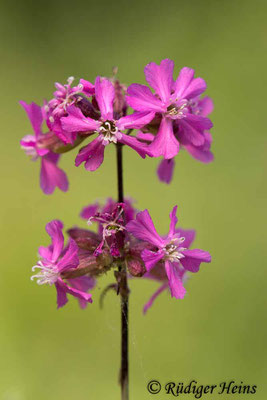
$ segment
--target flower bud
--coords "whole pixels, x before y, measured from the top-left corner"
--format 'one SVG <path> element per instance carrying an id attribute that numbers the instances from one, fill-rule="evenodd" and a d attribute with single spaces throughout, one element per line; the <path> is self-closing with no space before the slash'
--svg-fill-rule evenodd
<path id="1" fill-rule="evenodd" d="M 127 263 L 128 271 L 132 276 L 137 277 L 141 277 L 146 273 L 146 269 L 142 260 L 137 258 L 129 258 L 128 260 L 127 258 Z"/>
<path id="2" fill-rule="evenodd" d="M 71 238 L 75 241 L 79 248 L 90 251 L 94 251 L 95 249 L 99 244 L 101 240 L 99 236 L 99 235 L 94 232 L 85 229 L 77 228 L 72 228 L 67 231 L 67 232 Z"/>
<path id="3" fill-rule="evenodd" d="M 125 85 L 121 84 L 119 80 L 115 80 L 114 82 L 115 96 L 113 105 L 114 113 L 115 114 L 117 118 L 119 118 L 125 115 L 126 115 L 127 104 L 125 100 L 125 93 L 127 88 Z"/>
<path id="4" fill-rule="evenodd" d="M 38 148 L 41 149 L 47 149 L 51 151 L 52 152 L 59 154 L 65 153 L 73 149 L 79 145 L 83 141 L 85 137 L 79 136 L 77 136 L 77 138 L 74 142 L 73 144 L 64 144 L 60 138 L 53 132 L 48 132 L 40 137 L 38 140 Z"/>
<path id="5" fill-rule="evenodd" d="M 81 110 L 85 117 L 89 117 L 94 119 L 98 119 L 99 117 L 99 113 L 97 113 L 91 102 L 85 98 L 81 96 L 79 96 L 79 100 L 76 104 L 77 107 Z"/>

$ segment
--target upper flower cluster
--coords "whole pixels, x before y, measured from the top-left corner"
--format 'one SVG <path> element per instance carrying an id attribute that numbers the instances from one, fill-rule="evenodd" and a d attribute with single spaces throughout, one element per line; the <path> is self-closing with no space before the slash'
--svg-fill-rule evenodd
<path id="1" fill-rule="evenodd" d="M 202 262 L 210 262 L 211 258 L 208 252 L 197 249 L 191 250 L 189 248 L 195 237 L 195 231 L 176 228 L 177 221 L 176 214 L 177 206 L 173 208 L 170 217 L 171 221 L 168 235 L 160 236 L 157 232 L 148 211 L 137 212 L 133 205 L 132 200 L 128 199 L 123 203 L 116 203 L 113 199 L 109 198 L 104 206 L 95 203 L 84 208 L 79 215 L 91 225 L 94 221 L 97 225 L 97 232 L 76 227 L 68 230 L 69 240 L 68 244 L 64 248 L 63 224 L 56 220 L 47 224 L 46 229 L 52 240 L 52 244 L 48 247 L 39 247 L 40 259 L 33 270 L 39 269 L 38 273 L 33 275 L 32 279 L 36 278 L 39 285 L 44 284 L 55 285 L 57 292 L 57 299 L 58 307 L 65 305 L 67 301 L 67 293 L 78 298 L 82 307 L 86 306 L 88 302 L 92 302 L 91 294 L 87 292 L 94 287 L 96 283 L 95 279 L 111 269 L 116 269 L 120 264 L 125 262 L 129 274 L 135 277 L 143 277 L 161 282 L 160 287 L 144 307 L 145 313 L 157 296 L 164 290 L 169 288 L 172 296 L 176 298 L 183 298 L 185 294 L 184 282 L 188 271 L 196 273 Z M 121 283 L 117 282 L 116 287 L 119 292 Z"/>
<path id="2" fill-rule="evenodd" d="M 208 97 L 201 98 L 200 95 L 204 93 L 206 89 L 206 84 L 203 78 L 194 78 L 194 70 L 186 67 L 182 68 L 176 80 L 173 80 L 174 61 L 165 58 L 159 65 L 152 62 L 145 67 L 145 76 L 148 83 L 154 90 L 154 93 L 146 86 L 138 84 L 133 84 L 128 87 L 126 101 L 135 110 L 146 112 L 155 112 L 155 117 L 151 124 L 144 131 L 147 133 L 139 132 L 138 137 L 150 143 L 149 149 L 153 157 L 163 156 L 164 158 L 158 169 L 158 175 L 161 180 L 167 183 L 171 182 L 174 164 L 173 158 L 178 154 L 181 145 L 195 158 L 206 163 L 212 161 L 213 156 L 210 150 L 212 139 L 209 131 L 212 127 L 212 122 L 206 117 L 213 111 L 213 105 L 212 100 Z"/>
<path id="3" fill-rule="evenodd" d="M 90 138 L 95 137 L 81 148 L 75 159 L 75 165 L 79 166 L 82 162 L 87 170 L 94 171 L 102 164 L 104 157 L 104 151 L 108 144 L 119 144 L 128 146 L 137 152 L 142 158 L 163 156 L 164 158 L 158 169 L 159 178 L 163 181 L 170 182 L 174 165 L 173 158 L 177 155 L 180 145 L 184 148 L 195 158 L 203 162 L 210 162 L 213 157 L 210 151 L 211 137 L 209 131 L 212 126 L 211 122 L 207 117 L 213 107 L 211 99 L 199 97 L 206 90 L 206 85 L 203 79 L 194 77 L 194 70 L 183 67 L 177 79 L 173 80 L 174 61 L 166 59 L 159 64 L 149 63 L 145 68 L 145 76 L 154 93 L 146 86 L 132 83 L 128 88 L 113 77 L 109 79 L 98 76 L 94 83 L 81 79 L 78 85 L 72 87 L 74 77 L 69 78 L 66 85 L 57 83 L 53 98 L 49 102 L 45 101 L 41 107 L 34 103 L 28 104 L 20 102 L 27 113 L 33 128 L 34 134 L 25 136 L 21 141 L 21 146 L 33 160 L 41 159 L 41 169 L 40 182 L 42 190 L 47 194 L 52 193 L 56 187 L 64 191 L 68 190 L 68 183 L 66 175 L 57 165 L 61 154 L 71 150 Z M 129 114 L 129 106 L 133 108 L 135 112 Z M 133 130 L 137 130 L 136 136 L 132 136 Z M 42 125 L 47 126 L 42 134 Z"/>

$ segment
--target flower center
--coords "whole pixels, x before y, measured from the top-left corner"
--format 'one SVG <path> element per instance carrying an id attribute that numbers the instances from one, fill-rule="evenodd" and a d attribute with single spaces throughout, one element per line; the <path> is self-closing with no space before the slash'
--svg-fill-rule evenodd
<path id="1" fill-rule="evenodd" d="M 32 282 L 36 277 L 37 281 L 37 284 L 40 285 L 46 284 L 53 285 L 58 279 L 60 274 L 59 273 L 56 267 L 52 264 L 44 265 L 40 260 L 32 269 L 32 271 L 35 271 L 35 269 L 40 269 L 39 273 L 36 274 L 32 276 L 31 277 Z"/>
<path id="2" fill-rule="evenodd" d="M 183 237 L 179 238 L 178 238 L 171 240 L 171 242 L 164 247 L 165 254 L 164 259 L 173 262 L 179 262 L 181 258 L 185 257 L 184 256 L 182 253 L 182 251 L 186 250 L 186 248 L 179 246 L 184 242 L 185 238 Z"/>
<path id="3" fill-rule="evenodd" d="M 110 142 L 117 143 L 117 137 L 118 129 L 116 126 L 114 121 L 106 120 L 108 121 L 103 122 L 99 130 L 100 130 L 100 132 L 103 136 L 103 140 L 107 142 Z"/>
<path id="4" fill-rule="evenodd" d="M 188 101 L 184 99 L 179 101 L 175 104 L 171 104 L 171 105 L 167 107 L 167 116 L 174 119 L 180 119 L 184 117 L 188 111 Z"/>
<path id="5" fill-rule="evenodd" d="M 111 236 L 115 234 L 120 231 L 123 231 L 124 229 L 125 228 L 121 225 L 115 222 L 110 222 L 112 223 L 104 224 L 103 225 L 104 235 L 107 236 Z"/>

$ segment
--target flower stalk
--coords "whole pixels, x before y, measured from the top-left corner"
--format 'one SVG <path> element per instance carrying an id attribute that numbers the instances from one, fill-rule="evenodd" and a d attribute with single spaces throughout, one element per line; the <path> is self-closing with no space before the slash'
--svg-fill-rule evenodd
<path id="1" fill-rule="evenodd" d="M 128 330 L 129 302 L 129 292 L 128 287 L 126 265 L 124 260 L 119 267 L 120 277 L 119 286 L 119 290 L 121 301 L 121 365 L 120 374 L 121 396 L 121 400 L 129 400 L 129 365 L 128 342 Z M 122 150 L 122 146 L 119 142 L 116 147 L 117 163 L 117 171 L 118 193 L 118 203 L 124 203 L 123 180 L 123 165 Z"/>
<path id="2" fill-rule="evenodd" d="M 194 158 L 206 164 L 214 159 L 210 150 L 212 139 L 210 132 L 212 124 L 208 116 L 213 110 L 212 100 L 207 96 L 201 97 L 206 88 L 205 80 L 194 76 L 194 70 L 186 67 L 182 68 L 177 79 L 173 79 L 174 62 L 166 58 L 158 65 L 151 61 L 144 69 L 146 80 L 150 87 L 134 83 L 128 86 L 121 84 L 114 74 L 111 78 L 97 76 L 93 83 L 83 79 L 76 86 L 72 86 L 74 78 L 70 77 L 65 85 L 58 83 L 52 99 L 41 106 L 34 103 L 20 102 L 30 120 L 34 134 L 24 136 L 20 143 L 25 152 L 34 161 L 40 160 L 40 186 L 45 194 L 52 194 L 56 187 L 63 191 L 68 191 L 68 180 L 66 174 L 58 165 L 60 158 L 83 143 L 75 159 L 75 166 L 83 164 L 87 171 L 96 171 L 104 161 L 104 152 L 108 145 L 116 146 L 117 181 L 118 193 L 117 200 L 108 197 L 104 204 L 97 202 L 88 205 L 82 209 L 80 216 L 88 225 L 97 224 L 97 231 L 75 225 L 64 233 L 63 221 L 53 220 L 46 225 L 46 231 L 51 240 L 51 245 L 38 247 L 39 259 L 32 269 L 34 273 L 31 278 L 39 285 L 55 286 L 58 308 L 66 306 L 69 296 L 76 297 L 82 310 L 93 301 L 91 291 L 102 276 L 107 273 L 112 273 L 115 280 L 104 289 L 100 298 L 100 306 L 109 290 L 114 290 L 120 298 L 121 316 L 121 363 L 120 374 L 121 400 L 129 400 L 129 298 L 128 277 L 154 280 L 159 286 L 142 309 L 145 314 L 163 291 L 168 291 L 173 298 L 182 299 L 186 292 L 185 285 L 188 274 L 198 272 L 201 264 L 211 262 L 211 256 L 207 251 L 190 248 L 195 236 L 195 230 L 178 228 L 177 205 L 169 213 L 170 221 L 169 232 L 163 236 L 158 233 L 148 209 L 139 212 L 133 205 L 133 199 L 124 197 L 123 178 L 123 146 L 126 145 L 142 157 L 163 157 L 157 169 L 159 180 L 169 184 L 172 180 L 176 156 L 182 147 Z M 129 111 L 130 106 L 134 111 Z"/>

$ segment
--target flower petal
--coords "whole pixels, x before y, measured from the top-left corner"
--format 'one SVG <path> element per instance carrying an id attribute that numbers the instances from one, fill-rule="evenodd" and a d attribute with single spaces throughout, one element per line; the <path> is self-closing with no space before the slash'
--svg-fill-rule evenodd
<path id="1" fill-rule="evenodd" d="M 214 106 L 213 102 L 211 98 L 207 96 L 199 100 L 198 105 L 198 106 L 200 109 L 201 110 L 200 115 L 205 117 L 207 116 L 213 111 L 214 107 Z"/>
<path id="2" fill-rule="evenodd" d="M 183 247 L 188 249 L 194 240 L 195 238 L 196 233 L 195 230 L 186 230 L 179 228 L 178 227 L 175 231 L 175 233 L 179 234 L 180 237 L 184 237 L 185 239 L 183 243 L 182 244 Z"/>
<path id="3" fill-rule="evenodd" d="M 57 166 L 57 162 L 59 158 L 59 155 L 51 153 L 49 153 L 43 157 L 42 157 L 41 161 L 40 180 L 40 184 L 41 188 L 45 194 L 52 194 L 57 187 L 65 193 L 68 189 L 68 180 L 66 175 L 64 171 Z"/>
<path id="4" fill-rule="evenodd" d="M 51 238 L 52 244 L 52 252 L 51 257 L 52 258 L 47 261 L 53 262 L 52 263 L 57 261 L 63 249 L 64 245 L 64 237 L 62 232 L 63 228 L 63 224 L 61 221 L 57 220 L 53 220 L 47 224 L 46 227 L 46 231 Z"/>
<path id="5" fill-rule="evenodd" d="M 73 279 L 69 279 L 68 282 L 70 283 L 73 288 L 77 289 L 82 292 L 87 292 L 87 291 L 92 289 L 95 287 L 96 283 L 95 279 L 92 278 L 87 276 L 83 276 Z M 88 301 L 85 300 L 81 298 L 78 298 L 80 306 L 83 309 L 87 307 Z"/>
<path id="6" fill-rule="evenodd" d="M 78 251 L 78 247 L 74 240 L 72 239 L 71 238 L 69 244 L 65 253 L 58 263 L 57 264 L 58 270 L 61 272 L 65 271 L 71 268 L 76 268 L 79 264 Z"/>
<path id="7" fill-rule="evenodd" d="M 184 141 L 195 146 L 201 146 L 203 145 L 205 141 L 204 132 L 201 124 L 200 124 L 192 118 L 192 115 L 189 116 L 189 115 L 179 121 L 179 125 L 181 129 L 181 136 L 183 136 L 182 141 Z M 180 133 L 179 132 L 178 135 L 178 139 L 180 135 Z"/>
<path id="8" fill-rule="evenodd" d="M 67 295 L 66 294 L 66 290 L 64 290 L 64 286 L 63 288 L 57 281 L 55 284 L 55 285 L 57 293 L 57 307 L 58 309 L 64 306 L 68 301 Z"/>
<path id="9" fill-rule="evenodd" d="M 142 131 L 138 131 L 136 135 L 137 138 L 141 140 L 143 140 L 149 142 L 149 143 L 153 141 L 155 137 L 156 136 L 151 133 L 143 133 Z"/>
<path id="10" fill-rule="evenodd" d="M 190 122 L 190 124 L 196 126 L 194 127 L 200 131 L 209 130 L 213 127 L 213 125 L 212 121 L 208 118 L 201 115 L 187 114 L 185 120 L 186 118 L 187 122 Z"/>
<path id="11" fill-rule="evenodd" d="M 159 130 L 153 142 L 149 145 L 149 149 L 153 157 L 157 157 L 162 156 L 166 159 L 170 159 L 177 155 L 179 151 L 179 143 L 176 139 L 174 135 L 173 130 L 172 120 L 167 118 L 163 118 L 160 125 Z"/>
<path id="12" fill-rule="evenodd" d="M 128 96 L 126 96 L 126 100 L 129 106 L 138 111 L 145 112 L 152 112 L 150 111 L 158 112 L 162 112 L 166 111 L 166 108 L 162 101 L 152 94 L 151 90 L 146 86 L 138 84 L 131 84 L 127 90 Z"/>
<path id="13" fill-rule="evenodd" d="M 83 208 L 80 214 L 80 217 L 87 220 L 91 217 L 94 216 L 99 208 L 99 204 L 98 203 L 94 203 L 96 204 L 93 204 Z"/>
<path id="14" fill-rule="evenodd" d="M 81 78 L 79 84 L 83 85 L 82 93 L 84 93 L 87 97 L 91 97 L 94 93 L 95 92 L 95 88 L 93 84 L 90 82 L 86 80 L 82 79 Z"/>
<path id="15" fill-rule="evenodd" d="M 149 272 L 157 263 L 159 261 L 164 257 L 164 252 L 160 250 L 161 251 L 155 252 L 151 251 L 147 249 L 144 249 L 141 255 L 146 267 L 146 270 Z"/>
<path id="16" fill-rule="evenodd" d="M 198 77 L 192 80 L 189 85 L 185 90 L 183 94 L 183 98 L 191 99 L 201 94 L 206 90 L 207 86 L 205 81 L 204 80 L 204 79 Z"/>
<path id="17" fill-rule="evenodd" d="M 173 174 L 173 172 L 175 164 L 174 158 L 170 158 L 172 159 L 164 159 L 160 162 L 158 167 L 157 170 L 157 174 L 161 182 L 164 182 L 168 184 L 171 182 Z"/>
<path id="18" fill-rule="evenodd" d="M 184 287 L 180 276 L 179 271 L 176 266 L 168 261 L 165 261 L 165 269 L 168 277 L 170 290 L 171 292 L 171 296 L 180 299 L 184 298 L 186 291 Z"/>
<path id="19" fill-rule="evenodd" d="M 168 239 L 172 238 L 174 236 L 175 232 L 175 227 L 178 221 L 178 219 L 176 215 L 177 210 L 177 206 L 178 205 L 174 206 L 169 216 L 170 218 L 170 226 L 168 235 Z"/>
<path id="20" fill-rule="evenodd" d="M 190 68 L 186 67 L 185 67 L 181 69 L 179 75 L 177 79 L 174 83 L 174 87 L 173 85 L 174 91 L 173 98 L 182 98 L 184 97 L 183 94 L 187 88 L 194 77 L 194 70 Z"/>
<path id="21" fill-rule="evenodd" d="M 33 102 L 29 104 L 23 101 L 19 101 L 20 104 L 25 110 L 31 123 L 33 129 L 35 133 L 36 137 L 38 137 L 41 132 L 41 128 L 43 120 L 42 111 L 41 107 L 35 103 Z"/>
<path id="22" fill-rule="evenodd" d="M 97 131 L 100 126 L 100 122 L 93 119 L 89 117 L 85 117 L 79 108 L 73 105 L 72 105 L 67 108 L 68 116 L 66 117 L 62 117 L 61 120 L 60 119 L 63 130 L 69 132 L 90 132 Z"/>
<path id="23" fill-rule="evenodd" d="M 77 289 L 68 285 L 60 278 L 57 282 L 62 288 L 66 293 L 70 294 L 75 297 L 86 302 L 88 302 L 92 303 L 92 295 L 89 293 L 87 293 L 82 290 Z"/>
<path id="24" fill-rule="evenodd" d="M 146 125 L 151 122 L 155 115 L 155 113 L 153 112 L 148 112 L 150 113 L 144 112 L 136 112 L 134 113 L 126 116 L 119 119 L 116 124 L 119 130 L 130 129 L 140 129 Z"/>
<path id="25" fill-rule="evenodd" d="M 131 233 L 137 238 L 141 240 L 146 241 L 160 248 L 165 245 L 163 240 L 159 235 L 156 230 L 148 210 L 146 210 L 139 212 L 136 216 L 136 220 L 130 221 L 126 226 L 126 230 Z"/>
<path id="26" fill-rule="evenodd" d="M 110 80 L 106 78 L 101 78 L 99 75 L 96 79 L 95 84 L 95 95 L 99 108 L 101 112 L 101 115 L 104 120 L 108 120 L 113 119 L 113 103 L 115 95 L 115 92 L 114 87 Z"/>
<path id="27" fill-rule="evenodd" d="M 156 92 L 163 102 L 168 102 L 170 98 L 173 81 L 173 76 L 174 62 L 169 59 L 165 59 L 161 61 L 160 65 L 155 64 L 157 63 L 152 62 L 147 65 L 144 70 L 147 82 Z"/>
<path id="28" fill-rule="evenodd" d="M 193 272 L 198 272 L 201 262 L 207 262 L 207 263 L 211 262 L 211 255 L 207 252 L 202 250 L 196 249 L 192 249 L 194 250 L 185 250 L 181 252 L 184 256 L 184 258 L 181 258 L 180 261 L 182 265 L 185 269 L 190 271 Z"/>
<path id="29" fill-rule="evenodd" d="M 214 157 L 213 153 L 210 150 L 211 145 L 212 141 L 212 137 L 210 133 L 208 132 L 204 132 L 204 137 L 205 141 L 203 145 L 201 146 L 194 146 L 190 144 L 184 145 L 184 147 L 192 156 L 194 158 L 204 163 L 209 163 L 213 161 Z"/>
<path id="30" fill-rule="evenodd" d="M 194 146 L 188 145 L 189 146 L 185 146 L 186 150 L 191 154 L 193 158 L 204 163 L 209 163 L 213 161 L 214 160 L 214 156 L 212 152 L 208 150 L 209 151 L 203 151 L 201 147 L 199 148 Z"/>
<path id="31" fill-rule="evenodd" d="M 160 286 L 157 290 L 151 297 L 147 303 L 145 305 L 143 309 L 143 312 L 145 315 L 148 310 L 153 304 L 156 299 L 164 290 L 168 288 L 168 284 L 164 283 L 164 284 Z"/>
<path id="32" fill-rule="evenodd" d="M 95 139 L 86 146 L 81 149 L 76 157 L 75 161 L 75 165 L 78 166 L 82 163 L 85 162 L 85 168 L 90 171 L 95 171 L 102 164 L 104 157 L 104 152 L 105 146 L 103 145 L 100 137 L 98 137 Z"/>
<path id="33" fill-rule="evenodd" d="M 124 144 L 127 145 L 132 148 L 143 158 L 145 158 L 147 154 L 150 154 L 149 149 L 147 145 L 138 141 L 139 140 L 134 137 L 129 135 L 122 134 L 121 139 L 120 137 L 119 142 Z"/>
<path id="34" fill-rule="evenodd" d="M 174 84 L 174 93 L 172 97 L 176 99 L 182 98 L 191 99 L 197 96 L 202 93 L 206 90 L 206 85 L 205 81 L 201 78 L 194 78 L 194 70 L 187 67 L 183 67 L 185 68 L 182 68 L 178 77 L 175 83 Z"/>
<path id="35" fill-rule="evenodd" d="M 41 245 L 38 249 L 38 253 L 40 256 L 42 258 L 49 261 L 50 260 L 52 259 L 52 253 L 53 247 L 51 246 L 46 247 L 42 246 Z"/>

